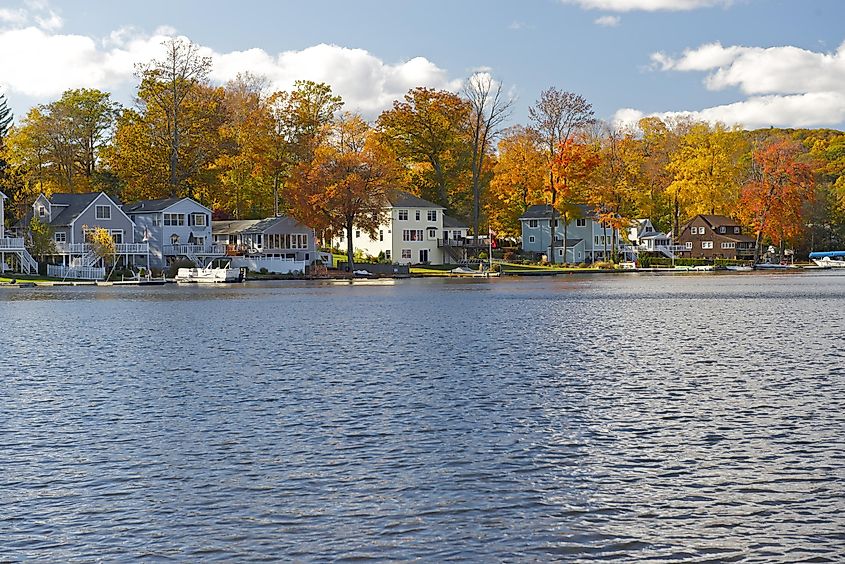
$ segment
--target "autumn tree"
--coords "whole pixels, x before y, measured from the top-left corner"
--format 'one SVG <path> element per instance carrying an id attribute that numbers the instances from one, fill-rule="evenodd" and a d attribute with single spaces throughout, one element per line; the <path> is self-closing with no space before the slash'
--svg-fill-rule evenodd
<path id="1" fill-rule="evenodd" d="M 454 212 L 468 211 L 466 204 L 468 200 L 464 182 L 470 167 L 468 148 L 470 144 L 468 125 L 471 107 L 469 102 L 450 92 L 418 87 L 407 93 L 402 101 L 394 101 L 392 108 L 383 112 L 378 119 L 377 126 L 386 144 L 394 151 L 405 166 L 419 195 L 435 202 Z"/>
<path id="2" fill-rule="evenodd" d="M 110 167 L 121 179 L 123 186 L 122 198 L 126 201 L 188 196 L 212 204 L 219 185 L 218 173 L 214 165 L 222 150 L 220 133 L 225 121 L 223 89 L 204 85 L 194 85 L 190 96 L 184 99 L 179 109 L 182 124 L 178 138 L 177 168 L 173 169 L 173 124 L 171 119 L 158 103 L 151 102 L 162 84 L 146 79 L 139 87 L 137 108 L 125 111 L 118 121 L 114 142 L 107 155 Z"/>
<path id="3" fill-rule="evenodd" d="M 673 224 L 679 211 L 678 192 L 669 193 L 668 189 L 674 177 L 668 168 L 671 157 L 678 149 L 681 137 L 691 124 L 688 119 L 670 119 L 662 120 L 656 117 L 646 117 L 637 122 L 641 133 L 639 146 L 642 165 L 639 183 L 640 189 L 636 196 L 637 209 L 642 217 L 651 219 L 655 226 L 666 231 L 677 231 L 678 226 Z"/>
<path id="4" fill-rule="evenodd" d="M 272 93 L 267 102 L 271 130 L 269 151 L 267 156 L 272 177 L 274 206 L 275 215 L 279 213 L 279 196 L 294 167 L 313 159 L 315 152 L 343 104 L 341 97 L 334 94 L 328 84 L 309 81 L 296 81 L 292 92 L 283 91 Z"/>
<path id="5" fill-rule="evenodd" d="M 617 245 L 616 234 L 627 228 L 638 211 L 636 207 L 637 195 L 641 187 L 643 162 L 640 142 L 631 131 L 609 123 L 604 123 L 599 126 L 598 135 L 594 142 L 598 152 L 598 161 L 595 173 L 592 177 L 586 199 L 596 211 L 598 218 L 605 230 L 605 257 L 607 253 L 608 241 L 615 260 Z M 611 235 L 606 232 L 609 226 Z"/>
<path id="6" fill-rule="evenodd" d="M 464 85 L 463 93 L 470 106 L 469 123 L 469 133 L 471 140 L 472 208 L 473 236 L 476 243 L 478 238 L 482 195 L 482 178 L 486 156 L 491 149 L 491 144 L 498 135 L 502 124 L 510 114 L 513 101 L 502 92 L 502 83 L 494 80 L 490 74 L 478 72 L 472 75 Z"/>
<path id="7" fill-rule="evenodd" d="M 354 270 L 353 228 L 358 228 L 374 237 L 385 218 L 388 191 L 396 187 L 399 174 L 395 155 L 386 147 L 359 115 L 345 114 L 329 127 L 321 143 L 315 148 L 313 159 L 298 164 L 293 171 L 287 194 L 292 214 L 304 223 L 318 229 L 327 229 L 335 233 L 345 233 L 350 273 Z"/>
<path id="8" fill-rule="evenodd" d="M 546 160 L 536 131 L 519 125 L 506 130 L 498 144 L 498 156 L 494 169 L 494 175 L 490 185 L 487 214 L 495 231 L 511 236 L 520 236 L 520 227 L 518 218 L 527 210 L 528 206 L 542 202 L 545 179 Z"/>
<path id="9" fill-rule="evenodd" d="M 29 223 L 25 244 L 28 251 L 34 256 L 38 257 L 39 261 L 43 262 L 45 256 L 56 254 L 56 249 L 53 230 L 48 223 L 40 221 L 39 217 L 33 217 Z"/>
<path id="10" fill-rule="evenodd" d="M 212 195 L 211 203 L 215 209 L 224 209 L 238 219 L 255 216 L 266 216 L 276 209 L 272 200 L 272 121 L 265 94 L 267 80 L 248 73 L 243 73 L 225 84 L 223 91 L 223 108 L 225 119 L 220 129 L 221 153 L 214 164 L 219 173 L 221 189 Z"/>
<path id="11" fill-rule="evenodd" d="M 681 218 L 702 214 L 730 214 L 736 208 L 742 183 L 745 173 L 742 157 L 749 149 L 739 127 L 729 129 L 718 122 L 714 127 L 702 122 L 692 125 L 682 137 L 678 148 L 672 155 L 666 168 L 674 177 L 667 190 L 673 199 L 675 233 L 678 234 Z"/>
<path id="12" fill-rule="evenodd" d="M 156 115 L 161 117 L 157 125 L 161 130 L 156 132 L 166 143 L 168 155 L 167 165 L 169 196 L 186 195 L 189 191 L 184 184 L 207 157 L 191 150 L 185 151 L 185 144 L 195 145 L 195 129 L 203 129 L 210 117 L 196 110 L 207 100 L 197 100 L 209 91 L 199 87 L 207 86 L 212 63 L 210 57 L 201 55 L 199 45 L 179 38 L 170 38 L 162 43 L 166 56 L 138 66 L 136 75 L 141 79 L 138 96 L 141 115 Z"/>
<path id="13" fill-rule="evenodd" d="M 555 153 L 554 170 L 557 185 L 556 192 L 556 204 L 553 210 L 558 212 L 563 223 L 564 254 L 564 263 L 568 262 L 566 242 L 568 235 L 568 223 L 579 216 L 580 210 L 577 206 L 578 203 L 587 200 L 586 188 L 589 180 L 600 163 L 601 159 L 598 147 L 591 143 L 577 142 L 575 138 L 571 138 L 561 143 Z M 554 223 L 550 223 L 552 236 L 552 253 L 554 249 Z M 554 262 L 554 258 L 550 258 L 550 262 Z"/>
<path id="14" fill-rule="evenodd" d="M 570 142 L 576 132 L 594 122 L 594 114 L 591 104 L 582 96 L 552 87 L 541 92 L 540 98 L 529 109 L 529 117 L 540 138 L 546 154 L 548 180 L 547 187 L 552 212 L 549 223 L 551 236 L 550 261 L 554 262 L 554 244 L 556 206 L 558 205 L 559 175 L 562 171 L 560 161 L 569 158 L 559 153 L 571 147 Z"/>
<path id="15" fill-rule="evenodd" d="M 10 108 L 7 106 L 7 102 L 4 94 L 0 93 L 0 182 L 2 182 L 6 166 L 6 163 L 4 155 L 5 139 L 8 134 L 10 126 L 13 120 L 13 115 Z"/>
<path id="16" fill-rule="evenodd" d="M 785 139 L 772 141 L 752 152 L 752 166 L 750 179 L 744 184 L 741 197 L 741 214 L 745 221 L 753 227 L 756 235 L 754 260 L 755 265 L 759 260 L 761 242 L 764 236 L 769 238 L 775 245 L 783 245 L 784 241 L 797 235 L 801 231 L 803 224 L 801 214 L 803 205 L 812 195 L 814 184 L 812 168 L 808 163 L 802 161 L 803 147 L 798 143 Z"/>

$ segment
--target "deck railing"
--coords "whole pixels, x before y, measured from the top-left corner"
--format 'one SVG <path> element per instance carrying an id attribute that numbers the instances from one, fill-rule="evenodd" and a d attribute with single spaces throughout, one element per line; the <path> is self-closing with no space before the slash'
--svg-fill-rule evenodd
<path id="1" fill-rule="evenodd" d="M 163 254 L 169 256 L 189 256 L 193 255 L 198 256 L 200 255 L 205 256 L 215 255 L 216 256 L 223 256 L 227 254 L 225 245 L 214 245 L 179 244 L 175 245 L 163 245 Z"/>
<path id="2" fill-rule="evenodd" d="M 68 267 L 61 265 L 51 265 L 47 264 L 47 275 L 51 277 L 62 278 L 68 278 L 90 280 L 101 280 L 105 278 L 105 268 L 101 267 Z"/>
<path id="3" fill-rule="evenodd" d="M 77 254 L 84 255 L 92 250 L 91 244 L 87 243 L 56 243 L 56 248 L 59 254 Z M 149 243 L 144 242 L 140 243 L 119 243 L 115 245 L 115 250 L 116 254 L 145 254 L 149 253 Z"/>
<path id="4" fill-rule="evenodd" d="M 24 239 L 22 238 L 0 238 L 0 249 L 4 250 L 14 250 L 18 251 L 25 248 Z"/>

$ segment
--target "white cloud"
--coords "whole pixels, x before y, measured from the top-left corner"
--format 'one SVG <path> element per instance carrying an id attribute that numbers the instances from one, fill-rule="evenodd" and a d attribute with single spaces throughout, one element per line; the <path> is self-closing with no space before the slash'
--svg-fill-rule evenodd
<path id="1" fill-rule="evenodd" d="M 618 27 L 620 23 L 621 19 L 619 16 L 608 15 L 602 16 L 594 20 L 594 24 L 605 27 Z"/>
<path id="2" fill-rule="evenodd" d="M 524 21 L 514 20 L 509 24 L 508 29 L 516 31 L 519 31 L 532 28 Z"/>
<path id="3" fill-rule="evenodd" d="M 827 53 L 811 51 L 792 46 L 784 46 L 764 48 L 739 46 L 724 47 L 719 43 L 710 43 L 695 49 L 687 49 L 677 59 L 661 52 L 651 55 L 653 66 L 664 71 L 693 72 L 708 72 L 703 81 L 707 89 L 715 91 L 736 88 L 749 98 L 734 103 L 693 111 L 658 113 L 659 117 L 685 116 L 711 122 L 720 121 L 729 125 L 738 124 L 751 128 L 772 126 L 800 127 L 836 126 L 845 122 L 845 42 L 834 52 Z M 615 118 L 618 122 L 632 123 L 644 115 L 638 110 L 628 108 L 617 111 Z"/>
<path id="4" fill-rule="evenodd" d="M 26 23 L 28 21 L 29 15 L 27 11 L 23 9 L 0 8 L 0 24 L 13 24 L 18 25 Z"/>
<path id="5" fill-rule="evenodd" d="M 644 11 L 684 11 L 717 6 L 729 6 L 733 0 L 560 0 L 566 4 L 575 4 L 584 9 L 590 9 L 617 12 Z"/>
<path id="6" fill-rule="evenodd" d="M 135 65 L 162 57 L 161 43 L 176 31 L 171 28 L 159 28 L 154 35 L 144 35 L 131 28 L 118 29 L 102 40 L 83 35 L 52 33 L 47 25 L 44 29 L 31 25 L 24 27 L 0 31 L 0 52 L 18 54 L 13 57 L 0 57 L 0 79 L 9 91 L 44 101 L 54 99 L 66 89 L 86 87 L 128 92 L 137 80 L 134 76 Z M 446 71 L 424 57 L 417 57 L 403 62 L 387 63 L 368 51 L 325 44 L 320 44 L 301 50 L 271 54 L 259 48 L 220 53 L 203 46 L 202 54 L 211 56 L 213 61 L 212 80 L 222 83 L 245 71 L 266 76 L 274 89 L 290 89 L 296 80 L 310 80 L 329 83 L 335 92 L 343 97 L 347 109 L 360 111 L 369 117 L 374 117 L 413 87 L 421 86 L 458 91 L 462 79 L 450 79 Z"/>

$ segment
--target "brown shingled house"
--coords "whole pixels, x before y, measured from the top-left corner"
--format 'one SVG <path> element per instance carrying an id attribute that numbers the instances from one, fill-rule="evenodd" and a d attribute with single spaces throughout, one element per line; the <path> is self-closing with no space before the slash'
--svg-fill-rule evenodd
<path id="1" fill-rule="evenodd" d="M 682 226 L 677 243 L 685 248 L 681 252 L 681 256 L 689 258 L 700 258 L 713 259 L 717 258 L 732 259 L 753 259 L 755 239 L 743 233 L 738 221 L 722 215 L 707 215 L 699 214 Z"/>

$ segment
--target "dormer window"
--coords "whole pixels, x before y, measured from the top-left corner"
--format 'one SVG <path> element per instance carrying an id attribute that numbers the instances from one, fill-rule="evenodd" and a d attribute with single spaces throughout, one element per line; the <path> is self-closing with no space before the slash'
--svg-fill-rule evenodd
<path id="1" fill-rule="evenodd" d="M 724 233 L 726 232 L 726 228 L 724 226 L 720 226 L 719 229 L 719 233 Z"/>
<path id="2" fill-rule="evenodd" d="M 110 206 L 106 205 L 97 205 L 95 211 L 95 216 L 97 220 L 111 220 L 111 210 Z"/>

